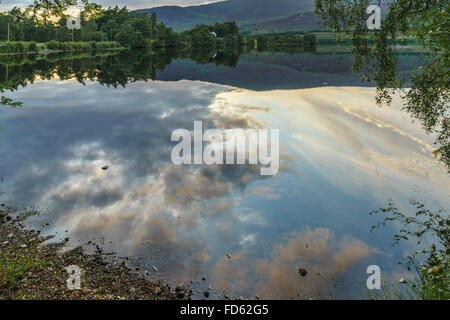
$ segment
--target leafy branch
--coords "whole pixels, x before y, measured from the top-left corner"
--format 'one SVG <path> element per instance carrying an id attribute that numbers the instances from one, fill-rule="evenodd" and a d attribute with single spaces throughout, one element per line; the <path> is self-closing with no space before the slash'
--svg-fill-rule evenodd
<path id="1" fill-rule="evenodd" d="M 21 102 L 14 101 L 11 99 L 2 95 L 0 99 L 0 104 L 10 106 L 15 108 L 17 107 L 21 107 L 23 103 Z M 0 85 L 0 93 L 4 93 L 5 90 L 11 90 L 12 88 L 12 82 L 10 81 L 6 81 L 8 82 L 2 82 Z"/>
<path id="2" fill-rule="evenodd" d="M 415 215 L 411 216 L 401 212 L 395 206 L 392 200 L 389 200 L 388 207 L 377 210 L 371 212 L 370 215 L 381 214 L 387 215 L 383 220 L 376 225 L 372 226 L 371 231 L 386 225 L 387 223 L 396 222 L 400 224 L 401 228 L 398 234 L 394 235 L 394 241 L 393 245 L 397 245 L 402 241 L 414 241 L 416 245 L 416 250 L 412 255 L 407 256 L 408 260 L 400 263 L 405 264 L 408 270 L 414 270 L 418 276 L 418 280 L 411 284 L 416 295 L 422 299 L 442 299 L 446 300 L 450 299 L 450 218 L 447 210 L 440 208 L 435 212 L 425 208 L 424 204 L 413 199 L 409 202 L 415 209 Z M 425 237 L 427 236 L 436 242 L 428 247 L 424 242 Z"/>

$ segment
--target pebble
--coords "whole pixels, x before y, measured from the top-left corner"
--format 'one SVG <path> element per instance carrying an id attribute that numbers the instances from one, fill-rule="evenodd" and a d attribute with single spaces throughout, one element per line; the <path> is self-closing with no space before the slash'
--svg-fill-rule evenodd
<path id="1" fill-rule="evenodd" d="M 209 297 L 209 293 L 210 292 L 206 291 L 205 290 L 204 295 L 207 299 Z"/>
<path id="2" fill-rule="evenodd" d="M 33 251 L 33 255 L 40 254 L 51 262 L 43 268 L 39 268 L 39 272 L 31 271 L 26 273 L 26 277 L 22 277 L 21 282 L 23 289 L 19 294 L 25 294 L 30 293 L 35 290 L 41 291 L 45 299 L 53 298 L 60 299 L 72 298 L 91 299 L 112 299 L 116 298 L 125 299 L 141 299 L 156 298 L 153 292 L 158 284 L 158 282 L 146 282 L 151 288 L 143 287 L 142 280 L 139 275 L 135 275 L 131 269 L 124 269 L 116 266 L 115 261 L 103 268 L 104 261 L 101 258 L 91 259 L 91 256 L 85 254 L 80 246 L 80 249 L 61 257 L 59 252 L 70 247 L 63 246 L 61 241 L 58 246 L 52 247 L 50 246 L 40 247 Z M 101 283 L 102 288 L 97 288 L 97 280 L 103 278 L 95 278 L 83 285 L 83 291 L 79 291 L 74 295 L 59 289 L 65 288 L 65 280 L 67 275 L 63 274 L 59 275 L 56 271 L 60 270 L 62 266 L 78 262 L 84 263 L 84 262 L 94 261 L 89 267 L 86 265 L 87 270 L 92 272 L 101 274 L 104 272 L 113 276 L 105 279 L 104 283 Z M 2 224 L 3 239 L 0 238 L 0 252 L 6 248 L 6 245 L 13 243 L 16 252 L 22 256 L 28 249 L 33 243 L 45 241 L 46 237 L 41 238 L 37 237 L 37 233 L 25 230 L 20 230 L 16 231 L 12 226 Z M 167 285 L 161 288 L 158 299 L 186 298 L 188 294 L 184 291 L 177 295 Z M 112 281 L 115 277 L 121 279 L 120 285 Z M 110 294 L 109 290 L 114 290 L 120 297 Z M 19 296 L 15 294 L 10 297 L 16 298 Z M 87 289 L 94 286 L 97 289 Z M 41 284 L 46 288 L 40 289 Z M 59 284 L 59 279 L 64 281 Z M 27 248 L 27 250 L 23 250 L 19 248 Z"/>
<path id="3" fill-rule="evenodd" d="M 176 292 L 180 292 L 185 291 L 185 287 L 183 283 L 179 283 L 176 287 L 175 290 Z"/>
<path id="4" fill-rule="evenodd" d="M 156 273 L 158 270 L 159 269 L 155 266 L 152 266 L 153 269 Z"/>
<path id="5" fill-rule="evenodd" d="M 300 275 L 300 276 L 305 277 L 307 274 L 307 270 L 303 268 L 299 268 L 298 271 Z"/>
<path id="6" fill-rule="evenodd" d="M 227 253 L 229 254 L 226 254 L 226 256 L 229 260 L 230 259 L 232 258 L 231 254 Z"/>

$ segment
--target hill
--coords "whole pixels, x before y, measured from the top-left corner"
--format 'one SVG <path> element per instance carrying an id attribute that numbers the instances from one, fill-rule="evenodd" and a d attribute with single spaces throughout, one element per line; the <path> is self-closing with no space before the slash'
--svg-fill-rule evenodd
<path id="1" fill-rule="evenodd" d="M 240 27 L 262 23 L 268 20 L 272 20 L 290 17 L 295 13 L 305 13 L 314 11 L 314 0 L 228 0 L 225 1 L 202 5 L 185 7 L 173 6 L 165 6 L 146 9 L 141 9 L 136 11 L 151 13 L 156 12 L 159 20 L 164 21 L 165 24 L 179 31 L 191 28 L 198 24 L 213 24 L 217 22 L 236 21 Z"/>
<path id="2" fill-rule="evenodd" d="M 307 12 L 305 13 L 297 13 L 293 15 L 287 17 L 276 19 L 267 20 L 262 22 L 245 25 L 241 27 L 241 32 L 244 34 L 251 34 L 255 35 L 260 34 L 266 34 L 283 33 L 288 31 L 297 32 L 302 32 L 317 31 L 323 29 L 320 25 L 320 18 L 316 16 L 313 12 Z"/>

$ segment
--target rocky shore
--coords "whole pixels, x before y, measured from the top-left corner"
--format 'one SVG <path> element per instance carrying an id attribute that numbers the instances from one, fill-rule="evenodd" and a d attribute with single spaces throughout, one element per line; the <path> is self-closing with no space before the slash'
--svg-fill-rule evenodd
<path id="1" fill-rule="evenodd" d="M 87 300 L 99 299 L 104 300 L 158 300 L 189 299 L 191 292 L 187 292 L 185 286 L 180 284 L 176 288 L 172 288 L 162 280 L 154 280 L 132 270 L 122 261 L 113 257 L 109 257 L 102 253 L 87 254 L 82 247 L 67 249 L 65 242 L 59 243 L 46 243 L 51 237 L 42 237 L 39 231 L 26 229 L 22 218 L 10 214 L 7 208 L 3 203 L 0 208 L 0 300 L 27 299 L 60 300 L 60 299 Z M 67 282 L 70 276 L 66 267 L 74 265 L 81 269 L 80 284 L 80 289 L 69 289 Z"/>

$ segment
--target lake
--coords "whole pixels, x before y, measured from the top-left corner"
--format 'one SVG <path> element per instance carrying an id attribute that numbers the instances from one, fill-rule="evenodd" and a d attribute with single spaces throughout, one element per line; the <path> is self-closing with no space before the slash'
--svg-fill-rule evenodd
<path id="1" fill-rule="evenodd" d="M 445 167 L 432 156 L 434 137 L 429 135 L 403 111 L 400 97 L 395 97 L 391 107 L 382 109 L 376 106 L 374 84 L 360 82 L 359 77 L 351 73 L 351 57 L 346 53 L 281 53 L 252 51 L 225 58 L 219 54 L 189 57 L 166 54 L 152 55 L 142 52 L 123 52 L 117 55 L 79 56 L 20 57 L 4 62 L 0 68 L 1 77 L 14 83 L 16 90 L 5 95 L 24 104 L 22 108 L 3 107 L 0 113 L 0 201 L 12 205 L 38 208 L 39 214 L 28 219 L 28 224 L 59 240 L 70 237 L 69 246 L 84 244 L 89 251 L 94 249 L 86 242 L 93 241 L 105 250 L 127 258 L 127 263 L 152 277 L 162 278 L 174 284 L 184 282 L 192 287 L 196 298 L 201 298 L 204 290 L 210 290 L 211 298 L 232 297 L 282 299 L 336 298 L 366 298 L 367 266 L 380 265 L 383 281 L 397 281 L 404 274 L 398 263 L 412 246 L 391 246 L 397 226 L 387 226 L 373 233 L 369 229 L 382 218 L 368 215 L 370 211 L 386 206 L 390 198 L 405 212 L 412 212 L 408 199 L 415 198 L 433 206 L 449 207 L 449 182 Z M 193 130 L 194 122 L 202 120 L 204 128 L 280 129 L 280 170 L 275 176 L 261 176 L 259 165 L 174 165 L 171 160 L 171 133 L 178 128 Z M 408 70 L 422 61 L 422 54 L 404 53 L 400 58 L 401 69 Z M 307 270 L 307 276 L 299 275 L 298 268 Z"/>

